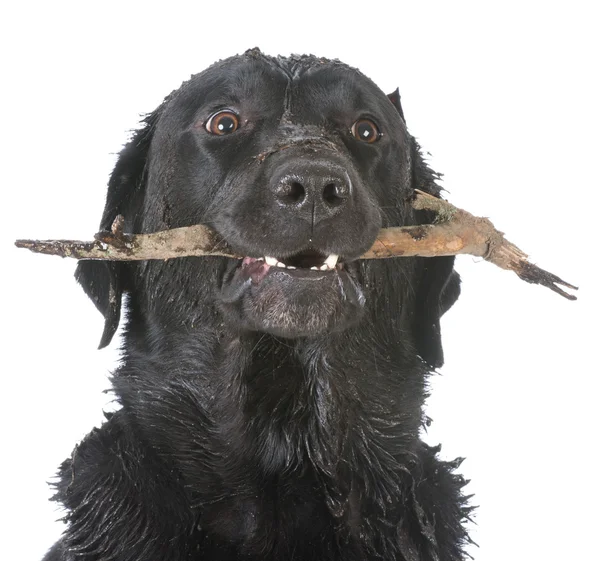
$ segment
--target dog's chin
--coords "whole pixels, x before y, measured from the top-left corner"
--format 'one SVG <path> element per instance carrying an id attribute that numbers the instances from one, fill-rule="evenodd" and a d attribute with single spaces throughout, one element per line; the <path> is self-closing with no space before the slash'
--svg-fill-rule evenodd
<path id="1" fill-rule="evenodd" d="M 242 329 L 264 332 L 287 338 L 310 337 L 342 330 L 356 323 L 362 315 L 365 298 L 357 278 L 354 264 L 339 264 L 334 268 L 326 271 L 305 269 L 288 269 L 271 266 L 260 260 L 247 259 L 230 267 L 224 277 L 219 297 L 220 306 L 226 317 Z"/>

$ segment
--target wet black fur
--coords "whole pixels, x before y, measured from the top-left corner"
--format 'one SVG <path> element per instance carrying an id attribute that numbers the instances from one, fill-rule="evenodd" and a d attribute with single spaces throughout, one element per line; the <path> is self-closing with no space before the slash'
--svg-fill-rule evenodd
<path id="1" fill-rule="evenodd" d="M 469 510 L 461 490 L 465 481 L 453 472 L 459 462 L 443 462 L 420 438 L 428 372 L 443 362 L 438 319 L 459 297 L 458 276 L 453 271 L 453 258 L 354 261 L 355 275 L 365 294 L 364 311 L 352 321 L 344 319 L 316 336 L 284 337 L 247 328 L 241 319 L 227 314 L 219 301 L 220 289 L 235 263 L 228 258 L 211 257 L 135 263 L 80 262 L 76 277 L 107 319 L 101 345 L 108 344 L 118 326 L 122 296 L 127 302 L 122 364 L 113 376 L 114 391 L 122 407 L 85 438 L 61 467 L 56 497 L 66 508 L 66 530 L 45 561 L 320 560 L 452 561 L 462 559 L 468 539 L 464 526 Z M 291 231 L 300 240 L 304 226 L 282 223 L 276 208 L 259 194 L 268 182 L 272 164 L 257 162 L 256 155 L 272 149 L 281 166 L 304 152 L 303 141 L 314 154 L 345 161 L 364 197 L 355 212 L 367 212 L 369 224 L 356 224 L 342 218 L 332 221 L 317 243 L 343 246 L 356 257 L 380 226 L 426 223 L 431 217 L 414 213 L 407 202 L 415 186 L 439 196 L 436 176 L 423 161 L 414 138 L 407 133 L 398 94 L 386 96 L 364 75 L 338 62 L 311 57 L 269 58 L 254 50 L 214 65 L 171 94 L 123 149 L 111 178 L 101 228 L 108 229 L 117 213 L 126 216 L 126 231 L 144 232 L 198 223 L 209 223 L 246 255 L 266 255 L 297 249 L 281 232 Z M 252 124 L 228 137 L 211 137 L 198 125 L 220 106 L 224 95 L 231 105 L 246 107 Z M 352 121 L 365 113 L 378 121 L 385 136 L 373 145 L 362 144 L 348 134 Z M 239 226 L 241 220 L 265 218 L 260 226 Z M 286 154 L 282 144 L 299 140 L 298 148 Z"/>

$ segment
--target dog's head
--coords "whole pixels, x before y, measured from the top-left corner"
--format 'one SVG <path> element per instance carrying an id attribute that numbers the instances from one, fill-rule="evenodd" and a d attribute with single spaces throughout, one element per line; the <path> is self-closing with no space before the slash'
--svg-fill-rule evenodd
<path id="1" fill-rule="evenodd" d="M 240 330 L 262 331 L 289 338 L 312 337 L 344 330 L 360 321 L 371 300 L 392 308 L 399 300 L 385 296 L 389 291 L 401 294 L 418 352 L 431 364 L 440 365 L 439 318 L 458 296 L 458 278 L 452 273 L 453 258 L 397 259 L 392 263 L 365 264 L 357 258 L 372 245 L 381 227 L 427 222 L 430 217 L 413 212 L 408 201 L 415 187 L 439 195 L 434 173 L 424 164 L 416 142 L 407 131 L 397 91 L 387 96 L 360 72 L 339 62 L 311 57 L 270 58 L 254 50 L 215 64 L 188 81 L 166 98 L 122 151 L 111 178 L 101 229 L 108 229 L 118 213 L 126 218 L 126 231 L 142 233 L 202 223 L 214 228 L 237 254 L 247 256 L 241 260 L 213 257 L 180 259 L 167 262 L 118 263 L 80 262 L 76 277 L 104 315 L 106 324 L 101 346 L 108 344 L 118 326 L 122 291 L 129 291 L 136 313 L 150 325 L 176 326 L 218 318 Z M 379 312 L 392 315 L 398 311 L 386 309 Z"/>

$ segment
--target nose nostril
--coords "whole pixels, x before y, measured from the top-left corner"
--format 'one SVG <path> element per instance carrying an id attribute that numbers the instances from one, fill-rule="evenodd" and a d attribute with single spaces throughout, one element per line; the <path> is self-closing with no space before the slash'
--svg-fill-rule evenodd
<path id="1" fill-rule="evenodd" d="M 278 190 L 278 197 L 280 201 L 285 204 L 296 204 L 303 201 L 306 195 L 305 187 L 300 182 L 295 181 L 281 183 Z"/>
<path id="2" fill-rule="evenodd" d="M 328 205 L 333 206 L 338 206 L 343 203 L 346 197 L 345 194 L 345 190 L 335 183 L 328 183 L 323 189 L 322 194 L 323 199 Z"/>
<path id="3" fill-rule="evenodd" d="M 298 202 L 302 200 L 305 196 L 305 189 L 303 185 L 298 182 L 292 182 L 289 189 L 288 198 L 294 202 Z"/>

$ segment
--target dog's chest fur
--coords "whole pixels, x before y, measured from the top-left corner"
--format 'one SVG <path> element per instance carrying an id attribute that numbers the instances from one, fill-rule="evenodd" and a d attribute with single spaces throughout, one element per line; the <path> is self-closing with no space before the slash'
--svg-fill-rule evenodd
<path id="1" fill-rule="evenodd" d="M 130 375 L 126 365 L 116 380 L 126 405 L 138 408 L 136 413 L 152 431 L 143 431 L 151 446 L 180 473 L 190 507 L 201 513 L 197 526 L 210 535 L 218 550 L 232 543 L 251 556 L 270 551 L 277 559 L 287 547 L 315 549 L 315 544 L 343 539 L 361 549 L 366 541 L 380 541 L 380 537 L 370 535 L 369 520 L 398 518 L 399 500 L 406 484 L 398 473 L 408 472 L 415 459 L 414 445 L 418 431 L 422 392 L 380 392 L 379 384 L 386 384 L 396 361 L 373 356 L 373 360 L 360 360 L 361 368 L 352 365 L 355 353 L 364 353 L 358 346 L 343 352 L 333 345 L 325 347 L 315 342 L 295 345 L 265 335 L 249 338 L 218 339 L 205 367 L 194 361 L 196 373 L 183 371 L 180 359 L 170 383 L 149 387 L 148 380 L 157 380 L 153 375 L 140 378 Z M 406 386 L 407 380 L 397 373 L 398 382 Z M 140 391 L 149 397 L 140 401 Z M 127 396 L 136 395 L 131 405 Z M 163 370 L 168 356 L 160 362 Z"/>

